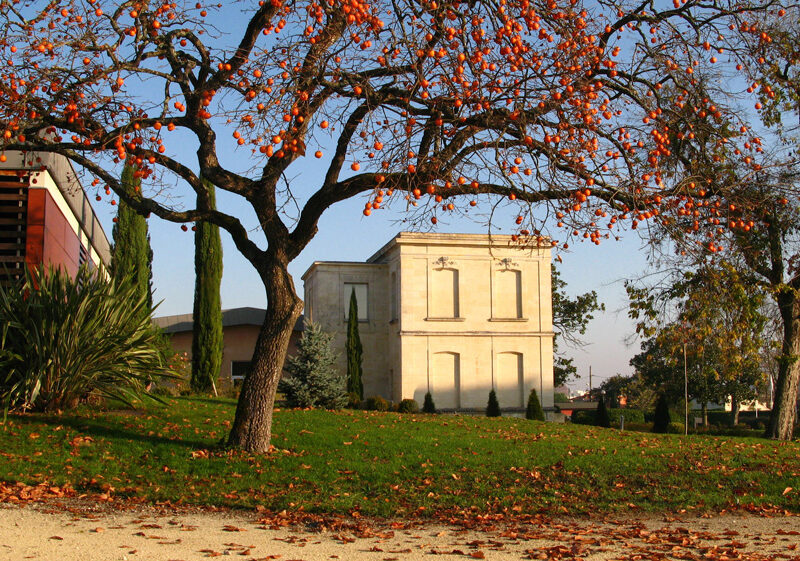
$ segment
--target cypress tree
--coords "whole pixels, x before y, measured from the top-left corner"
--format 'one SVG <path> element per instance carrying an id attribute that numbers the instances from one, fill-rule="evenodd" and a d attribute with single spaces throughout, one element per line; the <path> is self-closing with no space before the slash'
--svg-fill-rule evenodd
<path id="1" fill-rule="evenodd" d="M 202 221 L 196 224 L 195 235 L 195 272 L 196 276 L 193 313 L 192 365 L 191 387 L 194 391 L 203 392 L 216 389 L 216 384 L 222 361 L 223 339 L 220 287 L 223 267 L 220 233 L 218 226 Z M 215 209 L 215 188 L 208 182 L 204 182 L 208 192 L 209 210 Z"/>
<path id="2" fill-rule="evenodd" d="M 671 422 L 668 402 L 665 394 L 661 393 L 657 402 L 654 414 L 654 423 L 652 431 L 656 433 L 667 433 Z"/>
<path id="3" fill-rule="evenodd" d="M 529 395 L 526 411 L 526 419 L 533 420 L 544 421 L 545 417 L 544 412 L 541 406 L 536 390 L 532 389 Z"/>
<path id="4" fill-rule="evenodd" d="M 436 407 L 430 392 L 425 393 L 423 408 L 422 409 L 423 413 L 434 414 L 436 413 Z"/>
<path id="5" fill-rule="evenodd" d="M 605 396 L 601 396 L 596 410 L 596 426 L 607 428 L 610 428 L 610 419 L 609 414 L 607 408 L 605 404 Z"/>
<path id="6" fill-rule="evenodd" d="M 152 250 L 150 246 L 147 221 L 144 217 L 122 201 L 119 201 L 117 216 L 112 229 L 113 247 L 110 265 L 110 272 L 113 278 L 119 281 L 126 279 L 133 279 L 137 297 L 146 296 L 147 300 L 146 312 L 148 316 L 152 310 Z M 123 169 L 121 180 L 124 189 L 132 193 L 139 189 L 140 179 L 134 176 L 135 168 L 127 164 Z"/>
<path id="7" fill-rule="evenodd" d="M 486 417 L 497 417 L 501 416 L 500 406 L 496 396 L 496 392 L 493 388 L 490 392 L 486 412 Z"/>
<path id="8" fill-rule="evenodd" d="M 358 325 L 358 308 L 355 288 L 351 292 L 348 319 L 346 346 L 347 368 L 347 392 L 358 397 L 359 400 L 363 400 L 362 363 L 362 346 L 360 340 Z"/>

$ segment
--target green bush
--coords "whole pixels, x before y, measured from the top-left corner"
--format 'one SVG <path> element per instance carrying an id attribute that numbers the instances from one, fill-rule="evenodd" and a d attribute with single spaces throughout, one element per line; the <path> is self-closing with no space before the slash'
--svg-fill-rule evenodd
<path id="1" fill-rule="evenodd" d="M 487 405 L 486 412 L 486 417 L 500 417 L 501 413 L 499 403 L 497 399 L 495 390 L 493 388 L 490 392 Z"/>
<path id="2" fill-rule="evenodd" d="M 423 413 L 432 414 L 436 414 L 436 407 L 430 392 L 425 393 L 424 401 L 422 411 Z"/>
<path id="3" fill-rule="evenodd" d="M 596 422 L 596 426 L 606 428 L 610 428 L 611 424 L 608 411 L 605 404 L 605 400 L 601 398 L 598 403 L 595 418 Z"/>
<path id="4" fill-rule="evenodd" d="M 345 406 L 348 402 L 344 378 L 338 374 L 335 367 L 336 355 L 331 348 L 332 335 L 324 332 L 317 324 L 307 321 L 302 337 L 297 344 L 297 354 L 286 361 L 286 369 L 290 376 L 279 381 L 278 389 L 284 396 L 288 407 L 339 409 Z"/>
<path id="5" fill-rule="evenodd" d="M 652 431 L 656 433 L 667 433 L 671 422 L 669 408 L 666 396 L 662 393 L 657 402 L 654 415 L 654 422 Z"/>
<path id="6" fill-rule="evenodd" d="M 648 422 L 634 422 L 628 423 L 626 416 L 625 429 L 626 430 L 642 432 L 652 432 L 652 424 Z"/>
<path id="7" fill-rule="evenodd" d="M 577 410 L 579 411 L 574 411 L 571 417 L 571 421 L 576 424 L 589 425 L 595 425 L 596 410 Z"/>
<path id="8" fill-rule="evenodd" d="M 347 402 L 346 407 L 353 409 L 359 409 L 362 401 L 362 400 L 357 392 L 347 392 Z"/>
<path id="9" fill-rule="evenodd" d="M 638 409 L 628 408 L 613 408 L 607 410 L 610 421 L 610 426 L 618 428 L 620 425 L 620 417 L 624 416 L 625 420 L 625 427 L 628 428 L 629 423 L 645 423 L 646 421 L 644 412 Z M 574 424 L 596 425 L 596 410 L 584 410 L 582 411 L 577 411 L 572 415 L 571 420 Z"/>
<path id="10" fill-rule="evenodd" d="M 667 427 L 666 432 L 670 434 L 681 434 L 681 435 L 685 433 L 685 426 L 683 422 L 670 422 Z"/>
<path id="11" fill-rule="evenodd" d="M 7 409 L 51 411 L 73 407 L 93 393 L 129 403 L 160 377 L 169 375 L 162 353 L 163 340 L 149 317 L 147 296 L 140 294 L 130 280 L 108 280 L 82 266 L 73 280 L 64 270 L 51 268 L 29 272 L 18 282 L 0 287 L 0 397 Z"/>
<path id="12" fill-rule="evenodd" d="M 363 404 L 363 409 L 371 411 L 389 411 L 391 408 L 391 403 L 385 399 L 379 396 L 373 396 L 366 399 Z"/>
<path id="13" fill-rule="evenodd" d="M 545 417 L 544 412 L 541 406 L 536 390 L 532 389 L 529 395 L 526 411 L 526 419 L 533 420 L 544 421 Z"/>
<path id="14" fill-rule="evenodd" d="M 400 401 L 397 407 L 397 411 L 401 413 L 415 413 L 419 412 L 419 406 L 415 399 L 404 399 Z"/>

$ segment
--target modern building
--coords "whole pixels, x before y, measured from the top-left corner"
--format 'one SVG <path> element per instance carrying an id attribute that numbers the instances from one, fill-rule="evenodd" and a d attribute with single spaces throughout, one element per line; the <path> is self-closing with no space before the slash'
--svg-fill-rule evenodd
<path id="1" fill-rule="evenodd" d="M 258 335 L 266 313 L 264 309 L 245 307 L 225 310 L 222 313 L 223 335 L 223 355 L 218 387 L 222 389 L 239 384 L 249 370 Z M 193 314 L 184 314 L 154 318 L 154 322 L 170 337 L 173 350 L 181 354 L 185 353 L 191 359 L 193 330 Z M 300 316 L 291 335 L 288 352 L 289 356 L 295 354 L 297 342 L 302 335 L 304 317 Z"/>
<path id="2" fill-rule="evenodd" d="M 502 410 L 523 411 L 531 389 L 536 389 L 545 411 L 553 411 L 553 341 L 550 246 L 519 249 L 510 236 L 404 233 L 399 234 L 365 262 L 314 262 L 302 277 L 305 284 L 305 317 L 334 334 L 336 347 L 344 351 L 350 296 L 355 293 L 358 305 L 359 331 L 363 349 L 363 379 L 365 396 L 381 396 L 394 402 L 411 397 L 421 404 L 426 393 L 430 392 L 438 409 L 448 411 L 484 411 L 490 390 L 495 389 Z M 338 364 L 343 373 L 347 369 L 343 351 Z"/>
<path id="3" fill-rule="evenodd" d="M 6 160 L 0 164 L 0 278 L 18 277 L 23 273 L 25 265 L 34 266 L 49 264 L 60 266 L 73 275 L 83 263 L 95 268 L 106 268 L 110 260 L 110 244 L 71 164 L 65 157 L 55 154 L 10 152 L 5 152 Z"/>

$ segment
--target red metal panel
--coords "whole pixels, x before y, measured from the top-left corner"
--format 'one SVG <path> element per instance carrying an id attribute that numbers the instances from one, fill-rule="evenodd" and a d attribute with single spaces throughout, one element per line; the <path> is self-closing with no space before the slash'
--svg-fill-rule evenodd
<path id="1" fill-rule="evenodd" d="M 26 228 L 26 262 L 29 267 L 37 266 L 42 263 L 44 256 L 44 233 L 45 211 L 45 202 L 47 195 L 46 191 L 38 189 L 30 189 L 28 195 L 27 221 Z"/>
<path id="2" fill-rule="evenodd" d="M 49 193 L 45 192 L 45 209 L 43 262 L 63 267 L 69 274 L 74 276 L 77 272 L 79 264 L 80 241 L 67 220 Z"/>

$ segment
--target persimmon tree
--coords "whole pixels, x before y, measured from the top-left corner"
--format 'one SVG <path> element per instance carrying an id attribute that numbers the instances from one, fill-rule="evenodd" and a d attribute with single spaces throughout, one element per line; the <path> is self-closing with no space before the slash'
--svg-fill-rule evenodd
<path id="1" fill-rule="evenodd" d="M 620 227 L 634 228 L 678 213 L 726 209 L 726 184 L 709 174 L 706 162 L 738 160 L 757 170 L 761 143 L 738 104 L 735 85 L 720 78 L 770 37 L 750 22 L 795 14 L 776 0 L 676 0 L 672 3 L 605 0 L 315 0 L 236 3 L 243 12 L 230 34 L 212 24 L 230 13 L 231 6 L 133 0 L 113 3 L 96 0 L 0 0 L 0 149 L 60 153 L 86 172 L 99 195 L 113 192 L 133 208 L 180 224 L 205 220 L 224 229 L 264 282 L 268 306 L 228 441 L 230 445 L 261 453 L 269 448 L 273 401 L 291 330 L 303 307 L 287 268 L 316 234 L 319 217 L 333 204 L 358 195 L 365 196 L 365 216 L 393 202 L 409 210 L 411 223 L 430 224 L 477 206 L 518 205 L 508 223 L 519 245 L 550 244 L 566 248 L 576 239 L 599 243 Z M 230 196 L 237 196 L 250 205 L 261 228 L 251 232 L 237 212 L 211 208 L 202 178 Z M 139 191 L 124 191 L 114 170 L 124 162 L 136 165 L 142 182 Z M 314 157 L 326 167 L 320 178 L 289 180 Z M 173 187 L 190 189 L 197 205 L 186 209 L 172 197 Z M 222 142 L 239 148 L 239 162 L 226 165 Z"/>

